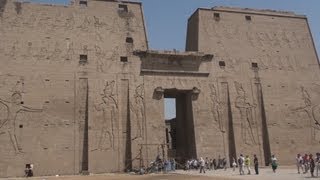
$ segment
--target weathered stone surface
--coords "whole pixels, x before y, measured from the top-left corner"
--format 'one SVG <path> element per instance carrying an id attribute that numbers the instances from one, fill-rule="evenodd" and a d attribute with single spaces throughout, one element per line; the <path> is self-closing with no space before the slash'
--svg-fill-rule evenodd
<path id="1" fill-rule="evenodd" d="M 117 172 L 149 164 L 158 154 L 162 157 L 172 156 L 183 162 L 184 158 L 222 156 L 231 158 L 240 153 L 247 154 L 258 154 L 262 163 L 267 162 L 271 153 L 277 154 L 282 164 L 291 163 L 295 152 L 315 152 L 320 143 L 319 120 L 320 87 L 318 62 L 308 25 L 305 17 L 291 13 L 266 10 L 239 9 L 222 7 L 210 9 L 199 9 L 189 19 L 186 52 L 169 51 L 152 51 L 148 49 L 141 4 L 134 2 L 127 2 L 91 0 L 85 5 L 76 0 L 69 6 L 46 5 L 26 3 L 18 3 L 10 0 L 0 2 L 0 145 L 0 177 L 23 176 L 25 164 L 34 164 L 34 175 L 76 174 L 85 173 Z M 176 135 L 176 150 L 167 150 L 166 127 L 164 117 L 164 100 L 167 97 L 177 98 L 177 116 L 175 121 Z M 214 13 L 220 13 L 219 18 L 215 18 Z M 251 15 L 251 20 L 244 18 Z"/>

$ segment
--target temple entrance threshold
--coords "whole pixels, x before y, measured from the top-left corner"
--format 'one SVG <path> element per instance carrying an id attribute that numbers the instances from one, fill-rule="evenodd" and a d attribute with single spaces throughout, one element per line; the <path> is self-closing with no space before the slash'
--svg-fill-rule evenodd
<path id="1" fill-rule="evenodd" d="M 179 163 L 184 164 L 187 160 L 192 158 L 196 158 L 196 151 L 195 136 L 193 115 L 192 102 L 192 91 L 185 90 L 169 89 L 164 90 L 164 98 L 174 98 L 176 103 L 176 117 L 172 119 L 166 121 L 166 131 L 168 147 L 168 158 L 173 158 Z"/>

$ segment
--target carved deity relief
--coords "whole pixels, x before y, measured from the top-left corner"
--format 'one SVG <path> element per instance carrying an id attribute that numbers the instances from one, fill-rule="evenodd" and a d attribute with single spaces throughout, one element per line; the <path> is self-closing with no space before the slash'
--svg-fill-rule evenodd
<path id="1" fill-rule="evenodd" d="M 88 17 L 86 16 L 85 16 L 82 23 L 79 27 L 80 29 L 84 31 L 88 31 L 90 26 L 90 22 L 91 23 Z"/>
<path id="2" fill-rule="evenodd" d="M 62 50 L 58 47 L 60 47 L 58 42 L 56 42 L 54 48 L 53 52 L 51 54 L 51 59 L 55 60 L 59 60 L 61 58 L 59 58 L 62 52 Z"/>
<path id="3" fill-rule="evenodd" d="M 11 96 L 11 100 L 9 101 L 0 98 L 0 105 L 1 103 L 5 107 L 7 112 L 6 117 L 0 119 L 4 119 L 0 124 L 0 134 L 3 134 L 8 133 L 11 142 L 14 149 L 16 153 L 22 153 L 22 148 L 20 147 L 16 133 L 16 120 L 18 115 L 23 112 L 40 112 L 44 111 L 41 109 L 37 109 L 29 107 L 22 105 L 22 96 L 20 91 L 15 91 Z M 13 89 L 19 89 L 14 87 Z"/>
<path id="4" fill-rule="evenodd" d="M 64 25 L 67 30 L 72 30 L 74 28 L 75 22 L 73 14 L 70 14 L 66 19 L 65 25 Z"/>
<path id="5" fill-rule="evenodd" d="M 16 59 L 16 55 L 18 50 L 18 41 L 15 41 L 11 47 L 7 55 L 11 58 Z"/>
<path id="6" fill-rule="evenodd" d="M 105 23 L 101 21 L 98 17 L 94 16 L 93 15 L 94 21 L 94 26 L 97 28 L 101 28 L 106 25 Z"/>
<path id="7" fill-rule="evenodd" d="M 37 19 L 35 14 L 31 14 L 28 18 L 24 18 L 23 26 L 26 27 L 28 27 L 33 28 L 36 22 L 36 18 Z"/>
<path id="8" fill-rule="evenodd" d="M 26 52 L 25 57 L 33 57 L 33 46 L 32 42 L 28 42 L 27 44 L 27 48 Z"/>
<path id="9" fill-rule="evenodd" d="M 256 136 L 254 132 L 254 128 L 253 126 L 255 125 L 253 117 L 254 111 L 254 106 L 248 100 L 246 96 L 246 93 L 242 86 L 242 84 L 238 82 L 235 82 L 235 85 L 237 93 L 237 97 L 235 103 L 236 108 L 238 108 L 240 112 L 241 120 L 241 137 L 245 144 L 256 144 L 255 136 L 256 138 Z"/>
<path id="10" fill-rule="evenodd" d="M 46 42 L 45 41 L 41 41 L 41 44 L 40 51 L 37 56 L 38 61 L 42 61 L 48 58 L 48 46 Z"/>
<path id="11" fill-rule="evenodd" d="M 305 87 L 301 86 L 301 95 L 303 102 L 304 100 L 304 105 L 300 107 L 294 108 L 291 110 L 294 112 L 302 112 L 300 111 L 307 113 L 310 123 L 311 133 L 311 137 L 312 141 L 317 140 L 316 136 L 319 132 L 320 134 L 320 104 L 313 101 L 309 93 L 306 89 Z"/>
<path id="12" fill-rule="evenodd" d="M 115 82 L 114 80 L 112 81 L 107 81 L 105 85 L 103 90 L 103 94 L 101 94 L 101 98 L 102 102 L 99 104 L 95 105 L 95 109 L 102 112 L 103 117 L 99 134 L 99 137 L 96 149 L 93 150 L 106 151 L 114 148 L 114 141 L 115 124 L 117 120 L 118 112 L 118 106 L 116 98 L 114 93 L 115 89 Z"/>
<path id="13" fill-rule="evenodd" d="M 97 72 L 104 72 L 104 61 L 106 54 L 101 50 L 100 46 L 96 45 L 94 46 L 95 50 L 95 54 L 97 58 Z"/>
<path id="14" fill-rule="evenodd" d="M 130 107 L 131 111 L 133 111 L 135 117 L 136 125 L 136 131 L 133 138 L 132 139 L 142 138 L 143 140 L 143 135 L 145 131 L 144 127 L 145 125 L 145 115 L 144 96 L 144 88 L 143 84 L 141 84 L 135 88 L 134 100 L 131 104 L 130 102 Z"/>
<path id="15" fill-rule="evenodd" d="M 67 47 L 67 49 L 66 56 L 65 56 L 67 60 L 71 60 L 74 54 L 73 42 L 69 43 L 71 42 L 68 42 Z"/>
<path id="16" fill-rule="evenodd" d="M 211 112 L 215 121 L 218 125 L 219 126 L 219 130 L 223 133 L 225 133 L 225 130 L 224 123 L 223 123 L 221 115 L 222 115 L 222 104 L 219 99 L 216 88 L 213 84 L 209 84 L 210 90 L 210 99 L 212 104 L 211 107 Z"/>

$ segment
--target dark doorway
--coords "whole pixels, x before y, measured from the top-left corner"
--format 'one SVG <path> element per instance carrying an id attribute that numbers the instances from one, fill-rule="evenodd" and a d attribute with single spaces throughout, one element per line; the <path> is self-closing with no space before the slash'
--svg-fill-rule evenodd
<path id="1" fill-rule="evenodd" d="M 196 149 L 195 140 L 194 123 L 193 116 L 192 99 L 192 95 L 191 91 L 172 89 L 166 89 L 164 93 L 165 98 L 175 98 L 175 105 L 176 117 L 166 121 L 168 131 L 167 135 L 168 149 L 168 158 L 175 158 L 178 163 L 185 163 L 185 161 L 192 158 L 196 158 Z"/>

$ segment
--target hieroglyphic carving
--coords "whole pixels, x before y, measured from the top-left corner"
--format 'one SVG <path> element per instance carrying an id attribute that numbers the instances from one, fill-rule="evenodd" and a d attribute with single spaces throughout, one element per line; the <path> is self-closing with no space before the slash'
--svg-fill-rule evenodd
<path id="1" fill-rule="evenodd" d="M 0 130 L 4 128 L 4 131 L 8 133 L 11 142 L 16 153 L 22 153 L 22 149 L 19 145 L 16 134 L 16 119 L 19 113 L 24 112 L 42 112 L 42 109 L 36 109 L 25 106 L 22 105 L 22 97 L 21 92 L 17 91 L 11 95 L 11 100 L 9 101 L 0 98 L 0 104 L 4 105 L 5 106 L 7 110 L 7 114 L 3 122 L 0 123 Z"/>
<path id="2" fill-rule="evenodd" d="M 18 49 L 18 41 L 14 41 L 13 45 L 11 46 L 10 50 L 7 55 L 8 56 L 11 58 L 15 59 L 16 57 L 16 56 Z"/>
<path id="3" fill-rule="evenodd" d="M 33 46 L 32 42 L 28 42 L 27 44 L 27 48 L 26 52 L 25 57 L 30 57 L 28 58 L 33 57 Z"/>
<path id="4" fill-rule="evenodd" d="M 145 131 L 145 115 L 144 96 L 144 88 L 143 84 L 141 84 L 136 87 L 134 97 L 134 102 L 132 103 L 130 103 L 130 109 L 133 111 L 137 125 L 136 123 L 136 132 L 132 138 L 132 139 L 143 138 L 144 138 L 143 135 Z"/>
<path id="5" fill-rule="evenodd" d="M 114 148 L 114 142 L 115 134 L 114 136 L 115 128 L 115 124 L 117 120 L 118 112 L 118 106 L 116 98 L 114 93 L 115 87 L 115 81 L 113 80 L 111 81 L 107 81 L 103 90 L 103 94 L 101 94 L 101 97 L 102 103 L 95 105 L 95 109 L 98 111 L 102 111 L 103 112 L 103 116 L 99 138 L 97 146 L 95 150 L 106 151 Z"/>
<path id="6" fill-rule="evenodd" d="M 254 129 L 253 127 L 255 124 L 253 117 L 253 108 L 256 107 L 252 105 L 248 100 L 246 96 L 246 93 L 242 86 L 242 84 L 238 82 L 234 82 L 235 84 L 236 89 L 237 93 L 237 97 L 235 103 L 236 108 L 238 108 L 240 112 L 241 120 L 241 137 L 245 144 L 256 144 L 256 140 L 255 139 L 256 135 L 254 133 Z"/>
<path id="7" fill-rule="evenodd" d="M 74 28 L 75 22 L 73 14 L 70 14 L 66 19 L 65 25 L 64 25 L 67 30 L 72 30 Z"/>
<path id="8" fill-rule="evenodd" d="M 90 26 L 90 22 L 89 17 L 85 16 L 81 25 L 77 27 L 84 31 L 88 31 Z"/>
<path id="9" fill-rule="evenodd" d="M 67 42 L 67 49 L 66 56 L 65 56 L 67 60 L 71 60 L 74 54 L 73 42 L 69 43 L 71 42 Z"/>
<path id="10" fill-rule="evenodd" d="M 59 60 L 61 58 L 59 58 L 62 52 L 62 51 L 59 47 L 59 43 L 57 42 L 56 41 L 53 52 L 51 54 L 51 59 L 55 60 Z"/>
<path id="11" fill-rule="evenodd" d="M 100 46 L 96 45 L 94 46 L 95 50 L 95 54 L 97 58 L 97 72 L 105 72 L 104 70 L 104 66 L 105 62 L 104 64 L 106 54 L 101 50 Z"/>
<path id="12" fill-rule="evenodd" d="M 37 60 L 39 61 L 43 60 L 42 61 L 46 59 L 48 59 L 48 47 L 47 42 L 46 44 L 43 40 L 41 43 L 40 52 L 35 56 L 37 56 Z"/>
<path id="13" fill-rule="evenodd" d="M 311 139 L 313 140 L 317 140 L 316 137 L 316 133 L 320 131 L 320 119 L 318 119 L 320 116 L 319 117 L 320 109 L 320 104 L 315 104 L 317 103 L 312 102 L 312 99 L 309 93 L 306 89 L 305 87 L 301 86 L 301 90 L 302 100 L 304 101 L 304 105 L 300 107 L 296 108 L 293 108 L 292 111 L 298 111 L 296 112 L 302 111 L 307 113 L 310 122 L 311 134 Z"/>
<path id="14" fill-rule="evenodd" d="M 218 123 L 219 130 L 223 133 L 225 132 L 225 129 L 224 124 L 222 120 L 221 113 L 221 103 L 218 96 L 216 88 L 214 85 L 215 84 L 209 84 L 210 90 L 210 99 L 212 104 L 211 107 L 211 112 L 216 123 Z"/>

